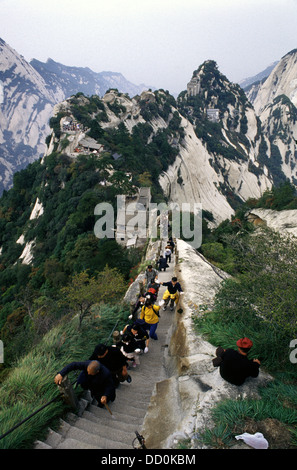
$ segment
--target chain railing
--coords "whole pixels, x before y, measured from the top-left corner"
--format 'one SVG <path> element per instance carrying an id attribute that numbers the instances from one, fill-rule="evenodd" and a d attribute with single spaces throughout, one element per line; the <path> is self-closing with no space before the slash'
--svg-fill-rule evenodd
<path id="1" fill-rule="evenodd" d="M 65 399 L 65 394 L 63 393 L 63 389 L 69 385 L 66 383 L 61 391 L 61 388 L 60 391 L 61 393 L 42 406 L 27 417 L 25 418 L 10 429 L 0 436 L 0 440 L 1 440 L 18 428 L 47 407 L 59 399 Z M 119 320 L 117 320 L 117 321 L 110 333 L 104 344 L 107 344 L 114 332 L 117 326 L 118 326 Z M 72 397 L 72 400 L 67 402 L 70 404 L 74 407 L 76 407 L 76 402 L 75 397 Z M 77 377 L 76 380 L 70 385 L 75 385 L 77 381 Z"/>
<path id="2" fill-rule="evenodd" d="M 65 389 L 71 389 L 71 385 L 73 386 L 77 383 L 77 379 L 71 384 L 70 384 L 66 381 L 64 382 L 63 387 L 60 388 L 60 394 L 55 397 L 51 400 L 35 411 L 27 417 L 18 423 L 10 429 L 0 436 L 0 441 L 22 425 L 28 421 L 33 417 L 59 399 L 63 399 L 67 401 L 71 406 L 76 407 L 77 402 L 74 394 L 69 398 L 69 393 L 64 393 Z M 118 325 L 119 321 L 118 319 L 110 333 L 104 344 L 107 344 L 111 337 L 115 331 L 115 330 Z M 156 258 L 156 263 L 160 250 L 160 246 Z M 139 288 L 141 293 L 142 286 L 143 287 L 141 282 Z M 139 441 L 139 434 L 137 438 Z M 142 447 L 144 444 L 142 441 Z"/>

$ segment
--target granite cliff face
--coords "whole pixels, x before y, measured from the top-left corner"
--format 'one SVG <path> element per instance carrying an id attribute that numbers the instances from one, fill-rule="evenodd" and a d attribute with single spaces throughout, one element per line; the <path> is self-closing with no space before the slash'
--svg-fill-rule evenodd
<path id="1" fill-rule="evenodd" d="M 184 129 L 184 139 L 178 156 L 174 164 L 165 173 L 160 176 L 160 181 L 165 193 L 175 201 L 202 202 L 204 209 L 213 213 L 217 223 L 232 215 L 238 201 L 244 201 L 253 195 L 257 197 L 272 185 L 272 179 L 269 173 L 269 168 L 258 159 L 263 138 L 259 121 L 251 105 L 240 87 L 229 82 L 227 78 L 220 73 L 214 61 L 207 61 L 195 71 L 186 91 L 181 93 L 177 101 L 177 106 L 182 118 L 182 125 Z"/>
<path id="2" fill-rule="evenodd" d="M 169 202 L 178 203 L 201 203 L 204 210 L 212 214 L 214 224 L 231 217 L 238 202 L 243 201 L 250 197 L 259 197 L 263 191 L 271 187 L 271 182 L 268 169 L 259 165 L 257 161 L 259 142 L 253 143 L 258 131 L 256 116 L 240 88 L 236 86 L 237 97 L 230 90 L 229 95 L 231 101 L 225 109 L 220 110 L 221 115 L 217 122 L 212 122 L 207 115 L 207 100 L 201 99 L 203 108 L 186 96 L 176 101 L 162 90 L 154 92 L 144 92 L 139 96 L 132 98 L 114 91 L 105 94 L 101 101 L 104 112 L 104 119 L 98 118 L 101 129 L 109 131 L 123 125 L 131 135 L 143 126 L 148 126 L 147 145 L 161 134 L 166 135 L 167 142 L 176 156 L 159 175 L 158 181 Z M 53 152 L 54 144 L 68 139 L 68 144 L 62 151 L 75 158 L 74 150 L 78 146 L 83 147 L 86 136 L 86 130 L 81 130 L 70 136 L 67 131 L 62 133 L 58 141 L 54 133 L 47 153 Z M 71 112 L 71 100 L 67 100 L 55 107 L 55 115 L 60 116 L 64 113 L 70 114 L 70 120 L 75 119 Z M 80 97 L 80 102 L 87 106 L 88 98 Z M 241 119 L 245 124 L 244 132 L 241 131 Z M 109 149 L 102 147 L 99 153 Z M 225 86 L 231 86 L 226 79 Z M 100 137 L 96 143 L 100 147 Z M 63 129 L 63 120 L 59 123 Z M 210 87 L 205 93 L 210 93 Z"/>
<path id="3" fill-rule="evenodd" d="M 56 100 L 62 98 L 62 94 L 54 95 L 47 87 L 45 82 L 32 66 L 25 61 L 23 57 L 18 54 L 0 39 L 0 107 L 1 111 L 0 116 L 0 192 L 11 185 L 13 173 L 22 168 L 43 154 L 45 149 L 45 138 L 49 130 L 48 122 L 52 112 L 53 104 Z"/>
<path id="4" fill-rule="evenodd" d="M 195 71 L 186 91 L 182 92 L 177 100 L 161 90 L 155 92 L 147 91 L 133 98 L 112 90 L 104 95 L 101 101 L 104 119 L 98 115 L 98 122 L 101 128 L 106 130 L 117 129 L 123 125 L 131 135 L 141 126 L 149 125 L 148 144 L 161 132 L 165 133 L 167 142 L 175 152 L 176 156 L 159 175 L 158 180 L 165 196 L 169 202 L 178 203 L 201 203 L 204 210 L 211 214 L 210 223 L 216 225 L 226 219 L 231 217 L 239 203 L 252 197 L 257 198 L 266 190 L 272 186 L 276 172 L 271 164 L 272 160 L 269 155 L 263 155 L 263 149 L 266 145 L 267 137 L 252 106 L 239 86 L 231 83 L 219 71 L 215 62 L 207 61 Z M 86 133 L 82 130 L 69 138 L 67 131 L 60 136 L 60 142 L 67 137 L 70 143 L 63 151 L 75 157 L 74 150 L 86 137 Z M 67 100 L 55 107 L 55 116 L 71 112 L 71 100 Z M 47 153 L 53 151 L 54 134 Z M 80 101 L 87 105 L 87 98 L 80 97 Z M 100 145 L 100 137 L 96 144 Z M 69 118 L 74 121 L 74 115 Z"/>
<path id="5" fill-rule="evenodd" d="M 297 105 L 297 80 L 296 76 L 297 66 L 297 49 L 294 49 L 283 57 L 275 66 L 265 81 L 260 86 L 257 94 L 253 101 L 254 110 L 260 115 L 266 106 L 272 103 L 274 99 L 281 95 L 286 95 L 295 106 Z"/>
<path id="6" fill-rule="evenodd" d="M 284 56 L 275 66 L 267 78 L 261 83 L 256 84 L 247 91 L 247 95 L 260 119 L 265 137 L 265 141 L 262 147 L 261 157 L 265 162 L 269 157 L 271 164 L 271 168 L 275 182 L 279 183 L 279 178 L 284 176 L 296 185 L 297 180 L 296 165 L 297 146 L 296 148 L 297 124 L 297 48 Z"/>

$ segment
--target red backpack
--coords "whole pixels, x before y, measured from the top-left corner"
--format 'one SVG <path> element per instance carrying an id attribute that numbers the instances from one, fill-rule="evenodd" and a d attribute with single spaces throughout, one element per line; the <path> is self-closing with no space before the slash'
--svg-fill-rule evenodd
<path id="1" fill-rule="evenodd" d="M 155 289 L 151 287 L 151 288 L 148 289 L 148 293 L 149 292 L 153 294 L 156 294 L 157 290 L 156 292 L 156 289 Z"/>

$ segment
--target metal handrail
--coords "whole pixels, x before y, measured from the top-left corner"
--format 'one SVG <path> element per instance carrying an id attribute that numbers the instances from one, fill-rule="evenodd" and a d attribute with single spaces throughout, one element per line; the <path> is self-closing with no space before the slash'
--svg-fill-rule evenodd
<path id="1" fill-rule="evenodd" d="M 58 395 L 47 403 L 34 412 L 26 418 L 17 424 L 12 428 L 0 436 L 0 440 L 1 440 L 13 431 L 19 427 L 30 419 L 48 406 L 58 399 L 62 397 L 61 395 Z"/>
<path id="2" fill-rule="evenodd" d="M 6 432 L 4 434 L 0 435 L 0 440 L 1 440 L 12 432 L 30 419 L 48 406 L 57 400 L 63 397 L 59 394 L 51 400 L 41 407 L 35 411 L 30 415 L 14 426 Z M 104 343 L 107 343 L 115 330 L 119 322 L 120 321 L 118 319 L 107 339 Z M 73 385 L 77 382 L 77 378 L 72 384 Z"/>

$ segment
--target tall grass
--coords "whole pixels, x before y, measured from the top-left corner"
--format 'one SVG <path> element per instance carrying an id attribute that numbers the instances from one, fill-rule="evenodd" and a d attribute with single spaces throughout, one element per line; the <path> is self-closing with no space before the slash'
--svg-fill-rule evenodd
<path id="1" fill-rule="evenodd" d="M 0 393 L 0 435 L 2 435 L 47 403 L 56 397 L 59 398 L 28 421 L 0 440 L 0 449 L 15 449 L 31 447 L 36 439 L 41 439 L 48 425 L 54 425 L 58 418 L 68 409 L 60 398 L 58 389 L 54 382 L 55 375 L 69 362 L 87 360 L 93 351 L 94 347 L 100 342 L 107 342 L 109 335 L 118 321 L 118 329 L 122 329 L 127 319 L 129 312 L 125 305 L 101 305 L 92 316 L 85 318 L 79 330 L 79 318 L 65 319 L 56 327 L 46 334 L 38 346 L 18 362 L 1 384 Z M 75 380 L 75 372 L 71 378 Z"/>
<path id="2" fill-rule="evenodd" d="M 286 426 L 290 432 L 291 438 L 290 442 L 286 442 L 286 446 L 297 448 L 297 434 L 296 430 L 297 422 L 296 387 L 291 384 L 287 385 L 277 380 L 264 388 L 260 388 L 261 399 L 246 399 L 240 398 L 236 400 L 225 400 L 219 403 L 212 411 L 212 417 L 215 423 L 214 428 L 205 430 L 199 437 L 205 444 L 216 448 L 233 446 L 235 434 L 240 434 L 246 431 L 245 426 L 249 419 L 258 422 L 268 419 L 276 420 Z"/>
<path id="3" fill-rule="evenodd" d="M 252 339 L 254 346 L 249 354 L 249 358 L 259 358 L 261 362 L 261 368 L 274 376 L 274 380 L 265 387 L 259 387 L 260 400 L 245 399 L 224 401 L 215 406 L 212 413 L 215 425 L 213 429 L 208 429 L 200 436 L 205 444 L 214 447 L 227 447 L 234 444 L 234 436 L 245 431 L 245 424 L 248 418 L 257 422 L 268 418 L 277 420 L 288 428 L 292 433 L 292 441 L 291 445 L 297 447 L 297 432 L 291 430 L 297 427 L 297 395 L 296 391 L 297 379 L 297 369 L 296 364 L 292 364 L 289 359 L 291 351 L 289 347 L 292 338 L 288 329 L 282 329 L 280 325 L 257 316 L 256 312 L 245 305 L 243 297 L 232 297 L 233 301 L 230 300 L 230 283 L 225 283 L 221 288 L 214 310 L 192 318 L 196 331 L 201 334 L 213 345 L 228 348 L 237 349 L 236 342 L 238 338 L 246 336 Z"/>

